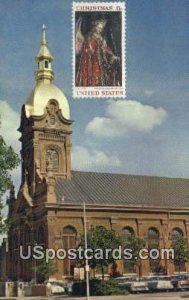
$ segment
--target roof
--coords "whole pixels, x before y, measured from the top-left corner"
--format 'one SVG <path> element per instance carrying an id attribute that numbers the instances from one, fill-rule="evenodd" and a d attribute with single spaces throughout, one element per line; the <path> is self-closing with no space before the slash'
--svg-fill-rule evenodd
<path id="1" fill-rule="evenodd" d="M 87 204 L 122 205 L 126 205 L 133 206 L 137 205 L 151 207 L 189 208 L 189 179 L 158 177 L 146 176 L 103 173 L 88 172 L 72 171 L 72 179 L 58 179 L 55 189 L 57 197 L 59 203 L 70 203 L 79 204 L 85 202 Z"/>
<path id="2" fill-rule="evenodd" d="M 36 58 L 38 59 L 43 58 L 47 58 L 51 60 L 53 60 L 53 57 L 51 53 L 47 47 L 46 44 L 42 44 L 40 47 L 40 49 Z"/>

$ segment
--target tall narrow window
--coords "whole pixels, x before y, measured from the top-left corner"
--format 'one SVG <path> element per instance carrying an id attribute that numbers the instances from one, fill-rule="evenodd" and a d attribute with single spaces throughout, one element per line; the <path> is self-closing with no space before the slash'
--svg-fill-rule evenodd
<path id="1" fill-rule="evenodd" d="M 122 230 L 122 236 L 123 240 L 124 248 L 130 248 L 131 238 L 134 237 L 135 234 L 133 229 L 130 227 L 124 227 Z M 124 274 L 129 273 L 136 273 L 136 270 L 134 261 L 124 259 L 123 262 L 123 272 Z"/>
<path id="2" fill-rule="evenodd" d="M 150 251 L 152 249 L 159 249 L 159 231 L 155 228 L 149 228 L 148 233 L 148 250 Z M 155 259 L 149 259 L 150 269 L 151 273 L 159 273 L 160 271 L 160 262 L 159 258 Z"/>
<path id="3" fill-rule="evenodd" d="M 174 228 L 171 233 L 172 244 L 173 243 L 178 239 L 176 238 L 183 237 L 183 233 L 181 229 L 179 228 Z M 181 273 L 179 272 L 184 272 L 186 270 L 185 267 L 185 263 L 176 259 L 175 259 L 174 263 L 175 267 L 175 271 Z"/>
<path id="4" fill-rule="evenodd" d="M 45 60 L 45 68 L 48 68 L 48 61 Z"/>
<path id="5" fill-rule="evenodd" d="M 76 237 L 77 233 L 74 227 L 71 226 L 67 226 L 63 228 L 62 240 L 63 244 L 63 248 L 66 249 L 75 248 L 76 242 Z M 65 259 L 64 262 L 64 275 L 67 276 L 73 276 L 74 274 L 74 267 L 75 261 L 73 260 Z"/>

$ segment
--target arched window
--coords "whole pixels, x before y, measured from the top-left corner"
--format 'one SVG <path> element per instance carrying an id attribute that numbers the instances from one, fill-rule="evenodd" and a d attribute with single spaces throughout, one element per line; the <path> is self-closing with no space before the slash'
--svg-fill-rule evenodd
<path id="1" fill-rule="evenodd" d="M 122 234 L 123 238 L 127 239 L 126 240 L 132 236 L 134 236 L 134 232 L 133 228 L 132 228 L 128 226 L 129 227 L 124 227 L 122 230 Z"/>
<path id="2" fill-rule="evenodd" d="M 51 167 L 49 168 L 54 172 L 58 172 L 59 164 L 59 157 L 58 153 L 55 149 L 51 148 L 49 149 L 47 149 L 46 156 L 46 161 L 47 167 Z"/>
<path id="3" fill-rule="evenodd" d="M 69 225 L 63 228 L 63 234 L 68 235 L 72 234 L 76 234 L 76 230 L 73 226 Z"/>
<path id="4" fill-rule="evenodd" d="M 155 246 L 153 247 L 159 246 L 159 231 L 155 228 L 149 228 L 148 233 L 148 245 L 150 245 L 150 247 Z"/>
<path id="5" fill-rule="evenodd" d="M 171 239 L 174 240 L 178 237 L 181 236 L 183 236 L 183 233 L 181 229 L 179 228 L 174 228 L 171 233 Z"/>
<path id="6" fill-rule="evenodd" d="M 125 249 L 129 248 L 128 249 L 132 248 L 131 242 L 130 238 L 135 236 L 135 235 L 134 231 L 132 227 L 127 226 L 122 229 L 122 234 L 124 250 Z M 126 274 L 132 273 L 136 273 L 136 266 L 134 261 L 130 260 L 123 259 L 123 273 Z"/>
<path id="7" fill-rule="evenodd" d="M 177 238 L 185 236 L 183 235 L 183 231 L 179 228 L 174 228 L 171 232 L 171 238 L 173 246 L 174 249 L 174 242 L 178 241 L 177 240 Z M 179 272 L 184 272 L 186 270 L 185 267 L 185 263 L 181 261 L 175 257 L 174 263 L 175 267 L 175 271 L 181 273 Z M 177 256 L 176 252 L 175 255 L 176 256 Z"/>
<path id="8" fill-rule="evenodd" d="M 63 248 L 66 249 L 70 249 L 75 248 L 76 244 L 76 239 L 77 233 L 76 229 L 72 226 L 69 225 L 63 228 L 62 236 Z M 73 276 L 74 274 L 74 267 L 75 261 L 73 260 L 65 259 L 63 263 L 64 263 L 64 275 L 67 276 Z"/>
<path id="9" fill-rule="evenodd" d="M 159 250 L 159 230 L 153 227 L 148 229 L 148 249 L 149 251 L 153 249 L 155 249 Z M 160 260 L 159 258 L 155 259 L 151 259 L 149 258 L 150 271 L 153 273 L 159 273 L 161 269 L 160 266 Z"/>

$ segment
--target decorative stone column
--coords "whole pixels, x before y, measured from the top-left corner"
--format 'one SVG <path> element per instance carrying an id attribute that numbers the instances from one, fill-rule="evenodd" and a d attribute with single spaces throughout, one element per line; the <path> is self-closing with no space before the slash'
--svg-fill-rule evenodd
<path id="1" fill-rule="evenodd" d="M 145 221 L 143 220 L 138 220 L 137 218 L 137 229 L 138 237 L 147 241 L 147 238 L 145 232 L 146 232 Z M 141 273 L 140 275 L 143 276 L 148 276 L 150 272 L 149 261 L 148 259 L 144 259 L 146 260 L 141 260 Z M 146 242 L 145 248 L 149 247 L 148 246 Z M 139 272 L 139 270 L 137 271 Z M 138 274 L 139 277 L 139 273 Z"/>
<path id="2" fill-rule="evenodd" d="M 116 234 L 121 235 L 121 229 L 119 223 L 119 219 L 116 217 L 111 217 L 110 220 L 110 224 L 111 228 L 115 231 Z M 123 260 L 116 260 L 117 270 L 115 270 L 121 274 L 123 274 Z M 110 271 L 112 271 L 111 269 Z"/>
<path id="3" fill-rule="evenodd" d="M 57 202 L 55 190 L 56 180 L 52 171 L 52 165 L 49 164 L 47 168 L 47 176 L 46 180 L 47 186 L 47 202 L 51 203 L 55 203 Z"/>
<path id="4" fill-rule="evenodd" d="M 63 270 L 63 260 L 61 259 L 56 258 L 55 262 L 53 263 L 55 263 L 56 271 L 56 278 L 60 280 L 62 280 Z M 62 233 L 60 231 L 58 234 L 57 232 L 55 236 L 54 237 L 54 245 L 53 247 L 56 252 L 58 249 L 62 249 L 63 247 Z M 53 278 L 55 274 L 53 274 L 52 276 Z"/>
<path id="5" fill-rule="evenodd" d="M 58 242 L 60 242 L 60 239 L 56 239 L 58 230 L 56 226 L 57 226 L 57 220 L 56 216 L 48 216 L 47 223 L 48 221 L 48 230 L 47 228 L 48 235 L 47 239 L 48 237 L 47 245 L 48 249 L 54 249 L 54 250 L 58 249 Z M 62 262 L 61 260 L 59 265 L 58 263 L 57 265 L 57 259 L 52 260 L 57 268 L 61 268 Z M 59 277 L 59 274 L 61 271 L 61 269 L 58 269 L 56 273 L 51 276 L 54 277 L 58 277 L 60 278 L 58 279 L 63 279 Z"/>
<path id="6" fill-rule="evenodd" d="M 163 244 L 161 248 L 166 249 L 170 249 L 171 247 L 171 243 L 169 231 L 169 220 L 167 219 L 163 219 L 161 220 L 162 232 Z M 170 275 L 174 273 L 174 262 L 169 259 L 165 259 L 161 261 L 164 262 L 164 265 L 166 269 L 167 275 Z"/>

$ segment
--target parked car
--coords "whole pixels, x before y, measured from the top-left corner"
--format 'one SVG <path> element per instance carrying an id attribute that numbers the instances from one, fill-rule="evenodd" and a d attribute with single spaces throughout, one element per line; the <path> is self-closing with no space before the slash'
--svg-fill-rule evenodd
<path id="1" fill-rule="evenodd" d="M 173 285 L 175 290 L 189 290 L 189 275 L 187 274 L 181 274 L 173 276 L 172 275 L 171 281 Z"/>
<path id="2" fill-rule="evenodd" d="M 117 284 L 121 287 L 125 287 L 126 288 L 131 289 L 131 286 L 132 282 L 136 281 L 136 276 L 127 276 L 129 277 L 125 276 L 121 276 L 123 277 L 118 277 L 114 279 L 119 283 Z"/>
<path id="3" fill-rule="evenodd" d="M 51 294 L 54 295 L 63 294 L 65 293 L 65 289 L 63 283 L 58 281 L 51 281 L 51 280 L 47 282 L 46 285 L 47 285 L 49 290 L 51 290 Z"/>
<path id="4" fill-rule="evenodd" d="M 174 287 L 171 281 L 171 276 L 165 275 L 151 275 L 153 276 L 149 276 L 141 278 L 140 281 L 143 281 L 147 283 L 148 288 L 149 292 L 165 291 L 174 290 Z"/>
<path id="5" fill-rule="evenodd" d="M 131 287 L 130 288 L 131 292 L 136 292 L 134 293 L 141 292 L 148 292 L 149 290 L 148 286 L 148 282 L 146 281 L 136 281 L 131 283 Z"/>
<path id="6" fill-rule="evenodd" d="M 157 290 L 160 291 L 169 291 L 174 290 L 174 287 L 171 281 L 172 280 L 167 280 L 167 279 L 165 280 L 161 279 L 163 280 L 158 280 L 157 283 Z"/>

